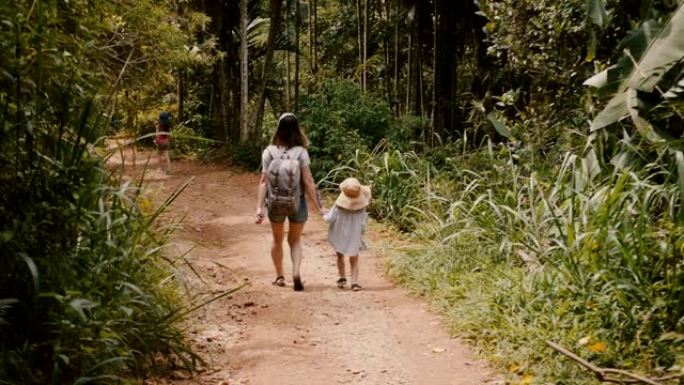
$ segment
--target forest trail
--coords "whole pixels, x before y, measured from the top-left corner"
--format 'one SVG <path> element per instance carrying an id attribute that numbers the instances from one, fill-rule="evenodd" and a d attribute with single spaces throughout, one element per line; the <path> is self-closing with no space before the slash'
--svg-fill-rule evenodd
<path id="1" fill-rule="evenodd" d="M 283 385 L 359 384 L 364 385 L 472 385 L 497 383 L 496 376 L 457 339 L 450 338 L 438 317 L 429 312 L 424 301 L 408 296 L 386 278 L 382 261 L 378 251 L 384 243 L 381 234 L 370 232 L 370 249 L 360 256 L 360 282 L 366 290 L 359 292 L 337 289 L 334 253 L 326 243 L 326 226 L 318 215 L 311 213 L 303 234 L 304 257 L 301 271 L 306 291 L 294 293 L 290 274 L 286 275 L 287 286 L 283 288 L 271 285 L 274 275 L 269 252 L 270 230 L 268 223 L 254 225 L 254 193 L 257 183 L 257 175 L 239 174 L 225 166 L 191 161 L 173 161 L 171 175 L 167 176 L 156 170 L 156 160 L 153 156 L 147 178 L 148 194 L 154 202 L 160 202 L 183 184 L 190 181 L 187 188 L 172 205 L 162 220 L 169 221 L 184 217 L 181 228 L 174 233 L 171 245 L 165 252 L 171 258 L 185 254 L 192 268 L 183 268 L 192 293 L 219 293 L 246 282 L 248 286 L 193 313 L 187 323 L 187 334 L 206 363 L 199 375 L 191 379 L 179 372 L 166 379 L 147 381 L 152 384 Z M 151 153 L 140 152 L 136 156 L 139 171 Z M 286 245 L 285 272 L 290 270 L 289 251 Z M 118 160 L 112 159 L 110 166 L 116 165 Z"/>

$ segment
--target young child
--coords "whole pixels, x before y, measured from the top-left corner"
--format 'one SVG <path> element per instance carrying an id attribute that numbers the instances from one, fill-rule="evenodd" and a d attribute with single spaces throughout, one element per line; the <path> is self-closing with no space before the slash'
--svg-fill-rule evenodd
<path id="1" fill-rule="evenodd" d="M 351 272 L 351 290 L 356 291 L 363 290 L 358 283 L 358 275 L 359 271 L 358 260 L 359 250 L 365 250 L 366 246 L 362 239 L 367 223 L 367 214 L 365 209 L 371 200 L 371 189 L 367 186 L 362 186 L 356 178 L 347 178 L 340 185 L 341 192 L 332 209 L 324 216 L 324 220 L 330 224 L 328 236 L 328 240 L 337 253 L 337 266 L 340 277 L 337 281 L 337 286 L 342 289 L 346 286 L 346 279 L 344 255 L 349 257 Z"/>
<path id="2" fill-rule="evenodd" d="M 160 113 L 155 135 L 154 142 L 157 147 L 158 152 L 159 166 L 167 175 L 170 174 L 170 158 L 169 153 L 171 142 L 170 130 L 171 132 L 170 115 L 168 112 L 164 111 Z"/>

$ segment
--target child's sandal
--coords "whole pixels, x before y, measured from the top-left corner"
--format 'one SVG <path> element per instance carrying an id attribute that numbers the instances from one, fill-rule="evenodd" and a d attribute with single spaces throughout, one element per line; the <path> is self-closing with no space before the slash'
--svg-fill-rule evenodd
<path id="1" fill-rule="evenodd" d="M 286 286 L 284 276 L 279 276 L 271 283 L 276 286 L 282 287 Z"/>
<path id="2" fill-rule="evenodd" d="M 363 290 L 363 287 L 358 284 L 357 285 L 356 283 L 351 285 L 351 290 L 354 291 L 359 291 Z"/>
<path id="3" fill-rule="evenodd" d="M 344 289 L 346 285 L 346 278 L 339 278 L 337 281 L 337 287 L 341 289 Z"/>

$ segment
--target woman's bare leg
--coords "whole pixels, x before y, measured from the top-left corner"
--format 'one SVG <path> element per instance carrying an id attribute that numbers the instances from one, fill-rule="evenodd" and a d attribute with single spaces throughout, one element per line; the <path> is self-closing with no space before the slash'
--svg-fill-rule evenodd
<path id="1" fill-rule="evenodd" d="M 284 223 L 279 223 L 271 222 L 271 226 L 273 237 L 273 241 L 271 251 L 271 255 L 276 273 L 276 277 L 284 276 L 283 271 L 283 250 L 284 228 Z"/>
<path id="2" fill-rule="evenodd" d="M 166 173 L 169 174 L 170 174 L 170 151 L 166 150 L 168 151 L 164 151 L 164 156 L 166 164 Z"/>
<path id="3" fill-rule="evenodd" d="M 303 256 L 302 254 L 301 239 L 301 235 L 305 223 L 289 223 L 288 241 L 291 252 L 293 274 L 294 290 L 299 291 L 303 290 L 303 286 L 301 282 L 300 269 Z"/>

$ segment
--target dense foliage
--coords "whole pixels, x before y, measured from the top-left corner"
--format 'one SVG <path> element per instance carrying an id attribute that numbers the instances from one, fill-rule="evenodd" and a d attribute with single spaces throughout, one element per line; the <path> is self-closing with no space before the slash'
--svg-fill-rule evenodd
<path id="1" fill-rule="evenodd" d="M 660 376 L 681 376 L 684 363 L 683 241 L 684 157 L 684 5 L 678 0 L 482 0 L 459 3 L 441 0 L 246 0 L 228 2 L 78 1 L 20 1 L 0 3 L 0 90 L 2 218 L 0 267 L 1 381 L 32 383 L 101 381 L 146 370 L 164 356 L 168 361 L 193 359 L 173 327 L 177 306 L 157 259 L 165 234 L 153 231 L 156 213 L 142 209 L 139 187 L 111 180 L 96 152 L 103 134 L 121 131 L 147 139 L 160 108 L 173 112 L 175 151 L 195 155 L 212 143 L 228 143 L 230 156 L 257 169 L 260 151 L 284 110 L 297 113 L 311 141 L 312 168 L 324 187 L 335 188 L 340 179 L 353 174 L 374 187 L 372 214 L 411 235 L 417 247 L 390 259 L 391 273 L 414 291 L 428 296 L 449 319 L 455 333 L 466 336 L 510 372 L 513 383 L 591 383 L 591 376 L 544 346 L 545 339 L 558 342 L 597 364 Z"/>
<path id="2" fill-rule="evenodd" d="M 682 196 L 684 161 L 680 141 L 683 126 L 682 91 L 684 60 L 684 12 L 677 2 L 642 2 L 628 5 L 609 1 L 571 2 L 481 1 L 476 23 L 458 25 L 457 29 L 482 26 L 485 35 L 453 42 L 458 52 L 469 52 L 454 67 L 458 92 L 450 99 L 460 118 L 451 129 L 436 120 L 438 108 L 427 113 L 428 102 L 439 90 L 431 90 L 431 81 L 440 81 L 439 63 L 433 62 L 435 74 L 422 77 L 422 108 L 411 102 L 395 110 L 393 120 L 367 112 L 364 103 L 376 96 L 393 102 L 399 87 L 386 86 L 384 76 L 397 76 L 412 93 L 412 58 L 398 56 L 406 72 L 393 74 L 371 57 L 365 65 L 378 65 L 377 71 L 369 70 L 366 93 L 360 74 L 342 71 L 355 57 L 345 54 L 345 45 L 354 47 L 354 19 L 321 20 L 337 27 L 334 38 L 320 43 L 331 61 L 320 64 L 325 74 L 344 74 L 359 79 L 358 97 L 347 96 L 353 89 L 343 83 L 325 81 L 311 86 L 301 105 L 301 114 L 312 141 L 312 157 L 329 183 L 353 174 L 374 187 L 373 215 L 395 224 L 422 245 L 390 259 L 391 272 L 408 287 L 427 296 L 448 316 L 454 332 L 469 338 L 509 371 L 514 383 L 592 383 L 592 375 L 547 348 L 545 340 L 558 342 L 598 365 L 626 369 L 659 377 L 680 376 L 684 364 L 682 274 Z M 441 54 L 438 34 L 432 49 L 425 35 L 440 28 L 419 15 L 432 9 L 442 19 L 433 1 L 397 4 L 399 14 L 407 11 L 408 24 L 394 27 L 411 35 L 406 50 L 412 51 L 412 39 L 423 40 L 423 65 Z M 394 3 L 387 10 L 369 5 L 376 18 L 372 24 L 370 49 L 379 54 L 391 29 Z M 341 2 L 321 7 L 354 14 L 355 3 Z M 412 31 L 411 23 L 423 23 L 420 31 Z M 404 112 L 417 113 L 425 120 L 417 120 Z"/>
<path id="3" fill-rule="evenodd" d="M 175 68 L 174 58 L 184 57 L 189 36 L 167 17 L 175 10 L 173 2 L 135 1 L 116 2 L 92 1 L 47 2 L 41 1 L 17 1 L 0 3 L 0 156 L 3 166 L 0 172 L 0 250 L 0 384 L 116 383 L 135 375 L 141 376 L 158 367 L 172 364 L 192 368 L 197 357 L 190 351 L 176 325 L 181 307 L 170 266 L 162 261 L 160 253 L 169 233 L 154 222 L 163 207 L 157 210 L 141 194 L 140 185 L 119 180 L 106 169 L 100 152 L 110 123 L 110 112 L 118 93 L 135 93 L 141 88 L 155 86 Z"/>

